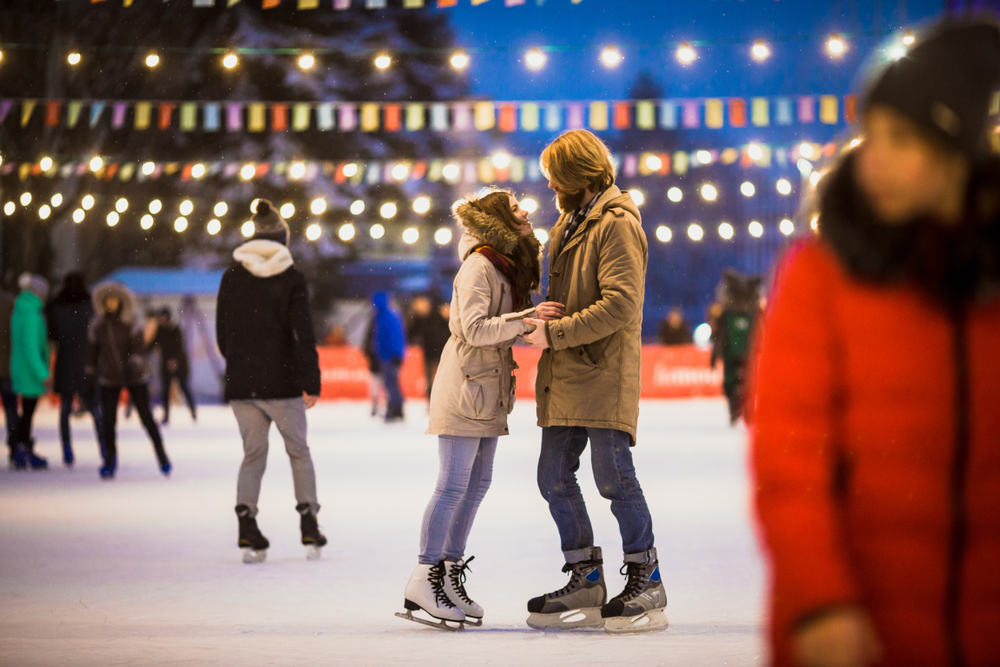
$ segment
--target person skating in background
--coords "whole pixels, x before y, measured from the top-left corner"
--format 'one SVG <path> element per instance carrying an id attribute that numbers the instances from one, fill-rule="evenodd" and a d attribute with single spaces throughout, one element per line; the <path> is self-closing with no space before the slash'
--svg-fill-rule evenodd
<path id="1" fill-rule="evenodd" d="M 465 231 L 459 243 L 459 256 L 463 262 L 454 282 L 449 336 L 431 396 L 428 434 L 438 435 L 439 475 L 433 496 L 425 511 L 421 529 L 418 562 L 405 589 L 405 618 L 443 626 L 448 621 L 481 625 L 484 609 L 470 598 L 464 586 L 469 561 L 464 560 L 467 539 L 479 507 L 491 483 L 493 463 L 499 436 L 508 435 L 507 417 L 513 408 L 515 383 L 512 345 L 529 327 L 522 319 L 505 316 L 531 307 L 530 294 L 539 287 L 541 244 L 534 235 L 528 216 L 510 192 L 498 190 L 477 198 L 469 198 L 458 204 L 453 212 Z M 421 609 L 439 622 L 433 623 L 411 615 Z"/>
<path id="2" fill-rule="evenodd" d="M 750 338 L 759 313 L 761 280 L 760 276 L 745 276 L 728 268 L 724 273 L 720 294 L 723 308 L 713 329 L 713 343 L 709 367 L 714 368 L 721 358 L 723 365 L 723 391 L 727 399 L 731 424 L 735 425 L 742 415 L 745 366 L 750 350 Z"/>
<path id="3" fill-rule="evenodd" d="M 374 345 L 375 317 L 374 312 L 368 322 L 362 347 L 362 351 L 367 361 L 370 374 L 369 390 L 371 405 L 371 417 L 378 417 L 382 412 L 382 407 L 385 403 L 386 393 L 381 370 L 381 365 Z"/>
<path id="4" fill-rule="evenodd" d="M 592 133 L 578 129 L 561 135 L 542 152 L 541 163 L 562 214 L 552 233 L 547 301 L 537 308 L 540 318 L 527 320 L 538 328 L 524 337 L 533 347 L 544 349 L 539 363 L 536 386 L 538 424 L 543 428 L 537 485 L 559 530 L 569 583 L 559 590 L 528 601 L 529 625 L 536 628 L 603 627 L 610 633 L 655 631 L 666 627 L 666 595 L 662 585 L 649 510 L 634 469 L 630 447 L 635 444 L 640 397 L 641 327 L 648 250 L 639 212 L 631 197 L 617 188 L 609 149 Z M 589 440 L 596 487 L 610 502 L 623 539 L 625 590 L 608 602 L 601 548 L 594 545 L 594 535 L 576 474 Z"/>
<path id="5" fill-rule="evenodd" d="M 990 101 L 1000 81 L 1000 32 L 995 24 L 952 23 L 937 27 L 877 77 L 862 102 L 862 140 L 820 181 L 818 238 L 807 240 L 782 262 L 762 325 L 748 403 L 757 506 L 770 565 L 770 653 L 774 665 L 884 667 L 994 666 L 1000 664 L 997 635 L 1000 620 L 1000 392 L 1000 160 L 986 150 Z"/>
<path id="6" fill-rule="evenodd" d="M 269 543 L 257 527 L 258 501 L 269 448 L 268 433 L 273 422 L 283 439 L 290 460 L 302 542 L 309 558 L 319 557 L 319 549 L 328 542 L 320 531 L 316 517 L 319 510 L 314 467 L 307 441 L 307 410 L 317 403 L 321 389 L 321 377 L 305 277 L 295 267 L 289 248 L 289 226 L 268 201 L 260 198 L 255 206 L 253 237 L 232 252 L 236 263 L 224 272 L 218 295 L 216 325 L 217 345 L 226 361 L 225 398 L 232 407 L 243 440 L 244 458 L 238 475 L 236 512 L 239 524 L 238 546 L 244 549 L 244 563 L 264 561 Z"/>
<path id="7" fill-rule="evenodd" d="M 683 314 L 683 311 L 679 308 L 672 308 L 661 323 L 658 332 L 658 338 L 660 343 L 667 346 L 686 345 L 691 344 L 693 340 L 690 327 Z"/>
<path id="8" fill-rule="evenodd" d="M 408 335 L 410 344 L 418 345 L 422 349 L 427 390 L 427 395 L 429 399 L 444 348 L 451 335 L 449 320 L 442 315 L 442 301 L 436 294 L 431 297 L 418 296 L 411 306 L 411 312 L 408 327 Z"/>
<path id="9" fill-rule="evenodd" d="M 8 450 L 8 460 L 10 468 L 15 468 L 16 428 L 19 415 L 19 409 L 17 395 L 13 391 L 10 374 L 11 366 L 11 318 L 14 306 L 14 297 L 5 291 L 0 291 L 0 398 L 3 404 Z"/>
<path id="10" fill-rule="evenodd" d="M 53 390 L 60 398 L 60 433 L 64 465 L 72 466 L 75 459 L 72 444 L 70 418 L 74 408 L 74 401 L 78 399 L 81 410 L 89 412 L 92 418 L 102 461 L 105 457 L 101 415 L 98 397 L 94 388 L 87 382 L 86 367 L 89 329 L 95 313 L 83 274 L 72 271 L 64 277 L 62 288 L 46 307 L 49 339 L 54 343 L 56 357 Z"/>
<path id="11" fill-rule="evenodd" d="M 128 395 L 153 446 L 163 476 L 169 476 L 172 467 L 165 450 L 161 434 L 151 411 L 148 383 L 149 365 L 142 330 L 137 322 L 135 297 L 123 284 L 107 280 L 95 286 L 92 293 L 92 302 L 97 315 L 89 331 L 87 358 L 85 370 L 89 385 L 98 388 L 104 447 L 104 464 L 99 471 L 101 478 L 110 479 L 116 475 L 118 462 L 116 432 L 118 407 L 122 390 L 127 390 Z"/>
<path id="12" fill-rule="evenodd" d="M 37 455 L 34 450 L 35 443 L 32 432 L 34 414 L 40 397 L 45 394 L 50 383 L 50 353 L 44 311 L 44 303 L 49 291 L 48 282 L 40 276 L 24 273 L 18 278 L 18 285 L 21 291 L 15 302 L 11 318 L 11 350 L 10 371 L 13 391 L 20 400 L 20 413 L 15 430 L 14 464 L 16 469 L 44 469 L 48 467 L 47 460 Z"/>
<path id="13" fill-rule="evenodd" d="M 160 372 L 163 414 L 161 424 L 168 425 L 170 416 L 170 400 L 173 384 L 176 381 L 185 399 L 193 421 L 197 420 L 196 404 L 189 383 L 190 366 L 183 333 L 179 325 L 173 322 L 171 311 L 167 306 L 155 313 L 155 325 L 152 337 L 148 344 L 150 348 L 160 348 Z"/>
<path id="14" fill-rule="evenodd" d="M 386 393 L 387 403 L 385 418 L 386 422 L 402 421 L 404 417 L 403 404 L 404 404 L 399 375 L 406 352 L 406 339 L 402 318 L 392 305 L 389 293 L 382 291 L 374 294 L 372 300 L 374 312 L 372 332 L 372 348 L 379 364 L 380 376 Z"/>

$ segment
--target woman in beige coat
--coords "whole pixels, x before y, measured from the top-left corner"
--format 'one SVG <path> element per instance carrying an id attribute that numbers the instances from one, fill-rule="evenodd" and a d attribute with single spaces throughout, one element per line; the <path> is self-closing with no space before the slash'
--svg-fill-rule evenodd
<path id="1" fill-rule="evenodd" d="M 451 336 L 444 349 L 430 401 L 430 433 L 439 437 L 440 470 L 436 488 L 423 517 L 418 564 L 405 589 L 406 619 L 448 627 L 446 621 L 480 625 L 484 610 L 469 598 L 463 585 L 468 567 L 464 557 L 466 541 L 479 506 L 489 486 L 498 437 L 508 434 L 507 417 L 514 403 L 514 362 L 511 348 L 518 336 L 529 330 L 520 312 L 532 308 L 530 295 L 540 284 L 541 245 L 534 235 L 528 215 L 508 191 L 495 190 L 479 198 L 470 198 L 456 205 L 454 213 L 465 232 L 458 246 L 463 263 L 454 281 L 450 326 Z M 421 610 L 436 620 L 427 621 L 411 613 Z"/>

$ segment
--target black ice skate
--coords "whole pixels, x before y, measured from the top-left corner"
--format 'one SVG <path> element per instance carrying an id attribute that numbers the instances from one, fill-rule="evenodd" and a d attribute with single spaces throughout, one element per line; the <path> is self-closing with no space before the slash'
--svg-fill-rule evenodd
<path id="1" fill-rule="evenodd" d="M 601 615 L 601 608 L 607 600 L 607 591 L 603 576 L 603 561 L 600 547 L 592 547 L 586 560 L 574 564 L 566 563 L 562 571 L 570 574 L 570 581 L 562 588 L 554 592 L 531 599 L 528 603 L 529 616 L 527 620 L 528 626 L 537 629 L 570 629 L 603 627 L 605 623 Z"/>
<path id="2" fill-rule="evenodd" d="M 404 594 L 405 613 L 395 613 L 398 617 L 443 630 L 459 631 L 464 629 L 466 615 L 450 598 L 446 590 L 446 572 L 445 561 L 434 564 L 418 564 L 407 583 Z M 431 620 L 413 614 L 418 611 L 429 616 Z"/>
<path id="3" fill-rule="evenodd" d="M 300 526 L 302 537 L 302 544 L 307 547 L 307 560 L 316 560 L 320 558 L 321 554 L 321 548 L 327 544 L 327 538 L 320 532 L 316 516 L 312 513 L 310 503 L 302 503 L 296 506 L 296 510 L 301 514 Z"/>
<path id="4" fill-rule="evenodd" d="M 250 510 L 248 506 L 242 504 L 235 507 L 239 522 L 239 535 L 238 546 L 243 549 L 243 562 L 247 564 L 260 563 L 266 559 L 266 552 L 269 546 L 269 542 L 261 533 L 254 518 L 250 516 Z"/>
<path id="5" fill-rule="evenodd" d="M 624 591 L 601 608 L 601 615 L 605 620 L 605 631 L 609 634 L 635 634 L 659 631 L 665 629 L 669 623 L 663 611 L 667 604 L 667 600 L 654 550 L 650 563 L 627 562 L 623 565 L 622 574 L 626 574 L 627 579 Z"/>

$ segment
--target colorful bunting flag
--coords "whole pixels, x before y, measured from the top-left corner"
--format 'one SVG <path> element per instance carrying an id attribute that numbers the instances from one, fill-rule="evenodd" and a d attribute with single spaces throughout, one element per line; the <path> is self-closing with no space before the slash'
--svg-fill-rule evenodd
<path id="1" fill-rule="evenodd" d="M 766 127 L 770 125 L 770 106 L 767 98 L 752 98 L 751 105 L 751 123 L 757 127 Z"/>
<path id="2" fill-rule="evenodd" d="M 384 108 L 384 130 L 390 132 L 399 132 L 402 128 L 402 107 L 398 104 L 387 104 Z"/>
<path id="3" fill-rule="evenodd" d="M 319 6 L 319 0 L 298 0 L 297 9 L 300 10 L 308 10 L 317 9 Z"/>
<path id="4" fill-rule="evenodd" d="M 73 100 L 68 103 L 67 110 L 67 127 L 71 129 L 76 127 L 83 104 L 81 100 Z M 1 113 L 0 115 L 0 123 L 3 119 Z"/>
<path id="5" fill-rule="evenodd" d="M 7 116 L 14 103 L 10 100 L 4 100 L 0 102 L 0 124 Z"/>
<path id="6" fill-rule="evenodd" d="M 521 129 L 525 131 L 534 131 L 538 130 L 540 123 L 540 113 L 539 104 L 530 102 L 521 105 Z"/>
<path id="7" fill-rule="evenodd" d="M 160 130 L 164 130 L 170 127 L 172 119 L 172 115 L 174 108 L 174 103 L 160 103 L 158 113 L 159 116 L 158 121 L 158 126 Z"/>
<path id="8" fill-rule="evenodd" d="M 355 106 L 351 104 L 341 104 L 338 109 L 339 112 L 338 125 L 339 130 L 343 132 L 352 131 L 356 128 L 358 124 Z"/>
<path id="9" fill-rule="evenodd" d="M 241 131 L 243 122 L 242 106 L 238 103 L 231 103 L 227 105 L 227 119 L 226 126 L 228 131 Z"/>
<path id="10" fill-rule="evenodd" d="M 113 105 L 112 112 L 112 120 L 111 125 L 113 129 L 120 129 L 124 124 L 128 108 L 128 104 L 125 102 L 118 102 Z"/>
<path id="11" fill-rule="evenodd" d="M 643 100 L 636 103 L 636 126 L 640 129 L 647 130 L 651 130 L 655 129 L 655 106 L 651 100 Z"/>
<path id="12" fill-rule="evenodd" d="M 288 108 L 286 104 L 282 103 L 276 103 L 271 106 L 271 113 L 272 131 L 287 131 L 288 127 Z"/>
<path id="13" fill-rule="evenodd" d="M 518 127 L 517 120 L 517 109 L 515 105 L 507 103 L 501 105 L 499 114 L 498 127 L 502 132 L 512 132 L 516 131 Z"/>
<path id="14" fill-rule="evenodd" d="M 31 116 L 36 105 L 37 101 L 33 99 L 29 99 L 24 101 L 22 105 L 21 118 L 21 126 L 23 127 L 27 125 L 30 120 Z"/>
<path id="15" fill-rule="evenodd" d="M 490 102 L 477 102 L 474 108 L 474 125 L 476 130 L 485 131 L 492 129 L 495 125 L 496 117 L 494 105 Z"/>
<path id="16" fill-rule="evenodd" d="M 209 132 L 215 132 L 219 130 L 220 124 L 220 108 L 218 103 L 206 103 L 203 108 L 203 130 Z"/>
<path id="17" fill-rule="evenodd" d="M 424 0 L 404 0 L 403 7 L 406 8 L 419 8 L 424 6 Z"/>
<path id="18" fill-rule="evenodd" d="M 747 123 L 747 114 L 746 101 L 741 98 L 731 98 L 729 101 L 730 126 L 739 128 L 746 127 Z"/>
<path id="19" fill-rule="evenodd" d="M 334 10 L 347 10 L 350 6 L 351 0 L 334 0 L 333 4 Z"/>
<path id="20" fill-rule="evenodd" d="M 631 128 L 631 105 L 627 102 L 616 102 L 614 105 L 612 126 L 617 130 L 624 130 Z"/>
<path id="21" fill-rule="evenodd" d="M 788 98 L 778 98 L 776 101 L 776 123 L 779 125 L 790 125 L 793 123 L 792 100 Z"/>
<path id="22" fill-rule="evenodd" d="M 406 118 L 405 125 L 407 131 L 418 131 L 424 129 L 425 117 L 424 105 L 417 103 L 409 103 L 406 108 Z"/>
<path id="23" fill-rule="evenodd" d="M 462 103 L 457 103 L 453 105 L 452 112 L 453 117 L 452 122 L 452 128 L 457 131 L 467 131 L 473 129 L 472 116 L 471 110 L 468 104 Z"/>
<path id="24" fill-rule="evenodd" d="M 378 131 L 380 124 L 380 111 L 378 103 L 366 103 L 361 105 L 360 116 L 360 129 L 364 132 L 373 132 Z"/>
<path id="25" fill-rule="evenodd" d="M 724 123 L 724 104 L 722 99 L 707 99 L 705 102 L 705 127 L 712 129 L 718 129 L 723 127 Z"/>
<path id="26" fill-rule="evenodd" d="M 197 103 L 183 103 L 180 108 L 180 119 L 179 123 L 181 131 L 186 132 L 197 130 Z"/>
<path id="27" fill-rule="evenodd" d="M 801 96 L 798 101 L 798 119 L 800 123 L 811 123 L 815 122 L 815 109 L 814 98 L 810 96 Z"/>
<path id="28" fill-rule="evenodd" d="M 333 129 L 335 125 L 335 113 L 333 103 L 326 102 L 318 105 L 316 114 L 317 118 L 317 125 L 319 130 L 324 131 L 328 131 Z"/>
<path id="29" fill-rule="evenodd" d="M 545 130 L 551 132 L 559 131 L 562 127 L 562 113 L 561 106 L 557 104 L 551 103 L 546 105 L 545 110 Z"/>
<path id="30" fill-rule="evenodd" d="M 858 120 L 858 102 L 857 95 L 853 94 L 845 95 L 844 102 L 844 118 L 846 123 L 856 123 Z"/>
<path id="31" fill-rule="evenodd" d="M 839 101 L 837 96 L 831 95 L 825 95 L 820 97 L 820 119 L 822 123 L 832 125 L 838 123 L 839 107 Z"/>
<path id="32" fill-rule="evenodd" d="M 292 121 L 292 127 L 293 131 L 301 132 L 309 129 L 310 123 L 310 105 L 307 103 L 298 103 L 293 106 Z"/>
<path id="33" fill-rule="evenodd" d="M 152 104 L 149 102 L 140 102 L 136 104 L 134 112 L 134 128 L 137 130 L 145 130 L 149 128 L 151 121 L 151 114 Z"/>
<path id="34" fill-rule="evenodd" d="M 694 129 L 698 128 L 700 124 L 699 113 L 699 107 L 697 101 L 687 100 L 682 102 L 682 124 L 685 129 Z"/>
<path id="35" fill-rule="evenodd" d="M 576 129 L 583 129 L 585 124 L 584 121 L 584 105 L 577 103 L 572 103 L 567 106 L 567 128 L 571 130 Z"/>
<path id="36" fill-rule="evenodd" d="M 590 123 L 590 128 L 595 131 L 603 131 L 608 129 L 609 125 L 609 118 L 608 105 L 603 102 L 592 102 L 590 106 L 590 111 L 589 115 Z"/>
<path id="37" fill-rule="evenodd" d="M 103 101 L 96 101 L 91 103 L 89 124 L 91 128 L 96 127 L 104 110 L 105 104 Z"/>
<path id="38" fill-rule="evenodd" d="M 448 130 L 448 106 L 442 103 L 431 104 L 430 114 L 431 116 L 431 129 L 435 131 L 444 131 Z"/>
<path id="39" fill-rule="evenodd" d="M 662 129 L 676 129 L 678 124 L 677 106 L 674 102 L 667 100 L 662 100 L 660 104 L 660 125 Z"/>
<path id="40" fill-rule="evenodd" d="M 50 101 L 46 103 L 45 124 L 48 127 L 55 127 L 59 125 L 60 107 L 60 102 L 56 101 Z"/>

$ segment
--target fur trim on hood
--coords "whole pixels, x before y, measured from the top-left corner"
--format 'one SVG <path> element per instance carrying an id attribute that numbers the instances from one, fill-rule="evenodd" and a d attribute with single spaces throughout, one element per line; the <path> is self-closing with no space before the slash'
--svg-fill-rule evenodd
<path id="1" fill-rule="evenodd" d="M 234 250 L 233 257 L 248 271 L 255 276 L 261 278 L 271 277 L 282 273 L 293 265 L 294 261 L 290 252 L 287 247 L 280 243 L 272 240 L 254 239 L 243 244 Z"/>
<path id="2" fill-rule="evenodd" d="M 827 178 L 819 201 L 820 209 L 819 226 L 821 237 L 833 250 L 849 273 L 864 281 L 880 284 L 914 283 L 948 306 L 959 306 L 975 299 L 995 295 L 1000 289 L 1000 160 L 993 159 L 975 166 L 970 176 L 964 214 L 956 225 L 944 225 L 931 219 L 918 219 L 899 225 L 889 225 L 880 220 L 856 185 L 854 156 L 849 153 Z"/>
<path id="3" fill-rule="evenodd" d="M 115 281 L 105 281 L 95 285 L 92 291 L 92 302 L 95 312 L 99 317 L 107 314 L 104 304 L 105 299 L 112 296 L 116 297 L 120 300 L 119 318 L 122 322 L 133 323 L 135 318 L 136 299 L 132 292 L 123 284 Z"/>
<path id="4" fill-rule="evenodd" d="M 454 215 L 465 230 L 467 235 L 472 237 L 482 243 L 490 246 L 502 254 L 509 255 L 516 247 L 520 238 L 519 233 L 510 228 L 502 221 L 497 219 L 493 216 L 480 212 L 466 201 L 457 205 L 454 210 Z M 479 244 L 474 244 L 463 252 L 463 261 L 473 247 Z M 465 238 L 463 237 L 460 248 L 465 249 Z"/>

